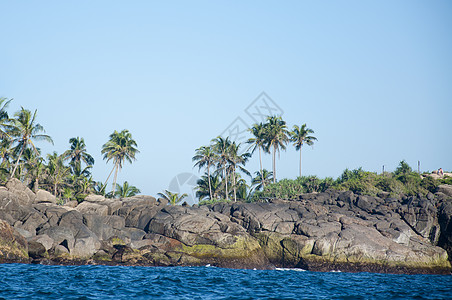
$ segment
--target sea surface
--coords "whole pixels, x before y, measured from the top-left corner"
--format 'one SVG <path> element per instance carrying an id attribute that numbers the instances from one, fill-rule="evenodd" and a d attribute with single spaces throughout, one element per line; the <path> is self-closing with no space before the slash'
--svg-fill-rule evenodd
<path id="1" fill-rule="evenodd" d="M 111 266 L 52 266 L 17 264 L 0 264 L 0 299 L 452 299 L 452 275 L 396 275 L 365 273 L 314 272 L 292 269 L 264 270 L 249 270 L 225 269 L 213 267 L 133 267 Z"/>

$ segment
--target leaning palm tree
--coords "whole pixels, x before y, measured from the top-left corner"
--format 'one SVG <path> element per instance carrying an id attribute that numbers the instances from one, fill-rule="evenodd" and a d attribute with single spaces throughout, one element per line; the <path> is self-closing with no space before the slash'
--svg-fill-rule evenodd
<path id="1" fill-rule="evenodd" d="M 217 160 L 217 165 L 219 169 L 223 171 L 223 179 L 225 183 L 225 195 L 227 201 L 229 199 L 228 182 L 229 178 L 228 173 L 228 167 L 230 156 L 230 150 L 231 142 L 228 137 L 224 138 L 220 136 L 215 139 L 212 140 L 213 144 L 213 148 L 218 157 Z"/>
<path id="2" fill-rule="evenodd" d="M 303 124 L 300 128 L 296 125 L 293 126 L 293 130 L 290 133 L 290 141 L 294 143 L 293 144 L 298 152 L 299 151 L 300 151 L 299 172 L 299 176 L 302 177 L 302 148 L 303 144 L 308 144 L 306 145 L 312 146 L 317 139 L 316 137 L 308 135 L 313 133 L 315 132 L 311 129 L 306 127 L 306 124 Z"/>
<path id="3" fill-rule="evenodd" d="M 70 160 L 70 163 L 77 167 L 81 170 L 81 162 L 84 162 L 87 166 L 91 166 L 94 165 L 94 159 L 91 155 L 87 153 L 84 138 L 74 137 L 69 140 L 70 145 L 70 149 L 64 152 L 63 154 L 65 158 L 65 160 Z"/>
<path id="4" fill-rule="evenodd" d="M 196 162 L 194 166 L 194 167 L 198 166 L 199 170 L 204 167 L 206 167 L 207 171 L 207 175 L 209 188 L 209 195 L 211 200 L 212 198 L 212 192 L 211 177 L 210 170 L 212 166 L 217 160 L 217 156 L 214 151 L 213 152 L 212 146 L 203 146 L 195 150 L 196 151 L 195 155 L 192 159 L 193 162 L 197 161 Z"/>
<path id="5" fill-rule="evenodd" d="M 14 141 L 18 143 L 16 148 L 20 150 L 15 165 L 11 174 L 11 178 L 13 178 L 15 174 L 18 165 L 23 152 L 27 147 L 31 147 L 38 155 L 38 151 L 36 147 L 33 142 L 33 140 L 39 141 L 44 140 L 53 144 L 53 141 L 51 137 L 47 135 L 40 133 L 45 132 L 43 127 L 38 123 L 36 123 L 36 119 L 37 109 L 33 114 L 28 110 L 22 107 L 21 110 L 15 113 L 16 118 L 12 120 L 11 129 L 11 135 L 14 136 Z"/>
<path id="6" fill-rule="evenodd" d="M 188 196 L 186 193 L 180 195 L 177 193 L 173 193 L 167 190 L 164 190 L 164 193 L 158 193 L 158 196 L 162 198 L 167 200 L 171 205 L 175 206 L 176 204 L 181 202 L 184 198 Z"/>
<path id="7" fill-rule="evenodd" d="M 115 172 L 112 188 L 112 194 L 114 194 L 114 190 L 116 186 L 117 174 L 122 168 L 125 161 L 131 163 L 136 160 L 135 155 L 140 151 L 136 148 L 137 144 L 135 140 L 133 140 L 132 135 L 129 131 L 125 129 L 120 132 L 114 131 L 110 136 L 110 140 L 102 146 L 101 154 L 104 154 L 103 159 L 108 161 L 113 160 L 114 165 L 112 170 L 107 178 L 106 183 L 114 170 Z"/>
<path id="8" fill-rule="evenodd" d="M 120 198 L 125 198 L 134 196 L 140 193 L 141 191 L 137 188 L 135 186 L 131 185 L 126 181 L 125 181 L 122 186 L 118 184 L 116 185 L 116 189 L 115 196 L 119 197 Z"/>
<path id="9" fill-rule="evenodd" d="M 265 126 L 262 122 L 258 124 L 254 124 L 249 130 L 253 136 L 253 137 L 248 139 L 246 143 L 251 144 L 249 149 L 251 149 L 251 155 L 257 148 L 259 152 L 260 170 L 261 174 L 263 170 L 262 161 L 262 150 L 265 150 L 264 146 L 265 144 Z M 261 185 L 265 186 L 265 182 L 263 180 Z"/>
<path id="10" fill-rule="evenodd" d="M 265 141 L 266 151 L 270 151 L 273 150 L 272 156 L 273 160 L 273 182 L 276 183 L 276 152 L 280 153 L 280 150 L 286 150 L 286 145 L 289 139 L 288 136 L 288 132 L 287 128 L 286 123 L 281 117 L 275 116 L 271 116 L 267 118 L 267 123 L 265 123 Z"/>

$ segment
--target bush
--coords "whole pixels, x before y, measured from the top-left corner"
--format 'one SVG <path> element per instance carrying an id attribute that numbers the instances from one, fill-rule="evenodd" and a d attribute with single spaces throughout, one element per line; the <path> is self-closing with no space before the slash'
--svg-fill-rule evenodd
<path id="1" fill-rule="evenodd" d="M 209 200 L 205 200 L 199 201 L 198 205 L 207 205 L 219 203 L 224 202 L 228 203 L 232 202 L 231 200 L 221 199 L 211 199 Z"/>

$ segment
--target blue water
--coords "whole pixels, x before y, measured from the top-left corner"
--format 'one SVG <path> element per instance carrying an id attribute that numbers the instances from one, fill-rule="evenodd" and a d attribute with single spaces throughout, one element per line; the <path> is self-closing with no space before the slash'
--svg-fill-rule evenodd
<path id="1" fill-rule="evenodd" d="M 322 273 L 292 270 L 238 270 L 209 267 L 181 267 L 169 268 L 147 267 L 71 266 L 51 266 L 16 264 L 0 264 L 0 299 L 158 299 L 452 299 L 452 276 L 426 275 L 396 275 L 361 273 Z"/>

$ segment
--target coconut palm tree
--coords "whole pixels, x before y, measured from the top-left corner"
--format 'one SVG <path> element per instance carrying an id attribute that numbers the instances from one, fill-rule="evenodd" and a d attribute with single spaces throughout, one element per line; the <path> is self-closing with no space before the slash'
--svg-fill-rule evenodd
<path id="1" fill-rule="evenodd" d="M 116 189 L 115 196 L 119 197 L 120 198 L 125 198 L 134 196 L 140 193 L 141 191 L 137 188 L 135 186 L 131 185 L 126 181 L 125 181 L 122 186 L 118 184 L 116 185 Z"/>
<path id="2" fill-rule="evenodd" d="M 201 200 L 203 200 L 207 197 L 209 197 L 209 200 L 218 198 L 220 195 L 222 187 L 222 183 L 221 178 L 219 174 L 212 174 L 214 175 L 210 175 L 210 180 L 206 177 L 209 175 L 204 175 L 197 181 L 196 196 L 197 197 Z"/>
<path id="3" fill-rule="evenodd" d="M 10 121 L 11 121 L 6 110 L 6 109 L 8 105 L 12 100 L 13 99 L 8 100 L 5 98 L 0 98 L 0 137 L 1 139 L 5 139 L 10 138 L 7 132 L 9 131 L 10 127 Z"/>
<path id="4" fill-rule="evenodd" d="M 238 168 L 244 173 L 250 176 L 250 174 L 244 167 L 246 163 L 251 156 L 251 154 L 246 152 L 247 153 L 240 154 L 239 155 L 241 143 L 237 144 L 236 143 L 235 141 L 230 144 L 229 149 L 229 156 L 228 160 L 230 172 L 229 173 L 231 174 L 233 182 L 232 181 L 234 193 L 234 201 L 236 202 L 237 198 L 236 193 L 237 188 L 236 183 L 236 169 Z"/>
<path id="5" fill-rule="evenodd" d="M 171 205 L 175 206 L 176 204 L 181 202 L 184 198 L 188 196 L 186 193 L 180 195 L 177 193 L 173 193 L 167 190 L 164 190 L 164 193 L 158 193 L 158 196 L 162 198 L 167 200 Z"/>
<path id="6" fill-rule="evenodd" d="M 136 160 L 136 155 L 140 151 L 136 148 L 137 144 L 135 140 L 133 140 L 132 135 L 129 131 L 125 129 L 120 132 L 114 131 L 110 136 L 110 140 L 103 145 L 101 152 L 104 156 L 103 157 L 104 161 L 106 159 L 108 164 L 111 159 L 113 161 L 114 165 L 112 170 L 107 178 L 106 183 L 114 170 L 115 172 L 112 188 L 112 194 L 114 194 L 114 190 L 116 186 L 117 174 L 122 168 L 125 161 L 131 163 Z"/>
<path id="7" fill-rule="evenodd" d="M 294 143 L 293 144 L 298 152 L 299 151 L 300 151 L 299 172 L 299 176 L 302 177 L 302 148 L 303 144 L 308 144 L 306 145 L 312 146 L 317 139 L 317 138 L 308 134 L 314 134 L 314 131 L 306 126 L 306 124 L 303 124 L 300 128 L 296 125 L 293 126 L 293 130 L 290 133 L 290 141 Z"/>
<path id="8" fill-rule="evenodd" d="M 80 168 L 81 170 L 81 162 L 83 162 L 88 166 L 93 166 L 95 161 L 94 160 L 94 159 L 91 155 L 87 153 L 84 138 L 74 137 L 69 140 L 70 145 L 70 149 L 64 152 L 63 155 L 65 158 L 65 160 L 70 160 L 70 163 Z"/>
<path id="9" fill-rule="evenodd" d="M 270 184 L 273 178 L 273 173 L 270 171 L 268 171 L 265 169 L 264 168 L 261 174 L 259 171 L 255 172 L 256 176 L 256 177 L 252 179 L 252 186 L 255 186 L 255 190 L 260 190 L 264 188 L 265 186 L 265 184 Z"/>
<path id="10" fill-rule="evenodd" d="M 257 148 L 259 152 L 260 170 L 261 174 L 263 172 L 262 159 L 262 150 L 265 150 L 265 137 L 266 139 L 265 132 L 265 126 L 262 122 L 258 124 L 254 124 L 249 130 L 253 136 L 254 137 L 247 139 L 247 143 L 251 144 L 249 149 L 251 149 L 251 153 L 252 155 Z M 265 182 L 263 180 L 261 185 L 265 186 Z"/>
<path id="11" fill-rule="evenodd" d="M 213 149 L 217 155 L 217 165 L 219 169 L 223 171 L 223 179 L 225 183 L 225 195 L 227 201 L 229 199 L 228 182 L 229 178 L 228 173 L 228 166 L 230 158 L 230 150 L 231 142 L 228 137 L 224 138 L 220 136 L 212 140 L 213 144 Z"/>
<path id="12" fill-rule="evenodd" d="M 51 154 L 47 155 L 48 166 L 47 166 L 50 183 L 53 184 L 54 196 L 56 197 L 58 196 L 59 188 L 58 186 L 64 183 L 67 175 L 70 173 L 70 168 L 64 165 L 64 155 L 58 155 L 55 151 Z"/>
<path id="13" fill-rule="evenodd" d="M 192 159 L 193 162 L 196 162 L 194 166 L 194 167 L 198 166 L 199 170 L 204 167 L 206 167 L 207 171 L 207 176 L 209 188 L 209 196 L 211 200 L 212 198 L 212 192 L 211 177 L 210 170 L 213 165 L 217 160 L 217 156 L 214 151 L 213 152 L 212 146 L 203 146 L 195 150 L 196 151 L 195 155 Z"/>
<path id="14" fill-rule="evenodd" d="M 23 174 L 18 173 L 21 175 L 18 177 L 24 178 L 24 180 L 36 193 L 39 188 L 39 181 L 43 176 L 45 172 L 45 167 L 43 163 L 44 160 L 41 155 L 39 150 L 38 155 L 30 148 L 26 148 L 23 153 L 21 160 L 21 164 L 23 167 L 21 171 Z"/>
<path id="15" fill-rule="evenodd" d="M 39 141 L 42 140 L 49 142 L 53 144 L 53 141 L 51 137 L 47 135 L 40 133 L 45 133 L 44 128 L 38 123 L 36 123 L 36 119 L 37 109 L 33 114 L 28 110 L 22 107 L 21 110 L 15 113 L 15 119 L 12 120 L 11 129 L 11 135 L 15 137 L 13 140 L 18 143 L 16 148 L 20 150 L 13 170 L 10 177 L 14 177 L 16 170 L 23 152 L 27 147 L 31 147 L 38 155 L 38 151 L 36 147 L 33 142 L 33 140 Z"/>
<path id="16" fill-rule="evenodd" d="M 280 153 L 280 150 L 286 150 L 286 145 L 289 139 L 288 136 L 288 132 L 287 128 L 286 123 L 281 117 L 275 116 L 271 116 L 267 118 L 267 123 L 265 123 L 265 143 L 266 151 L 269 152 L 273 150 L 272 156 L 273 160 L 273 182 L 276 183 L 276 152 Z"/>

